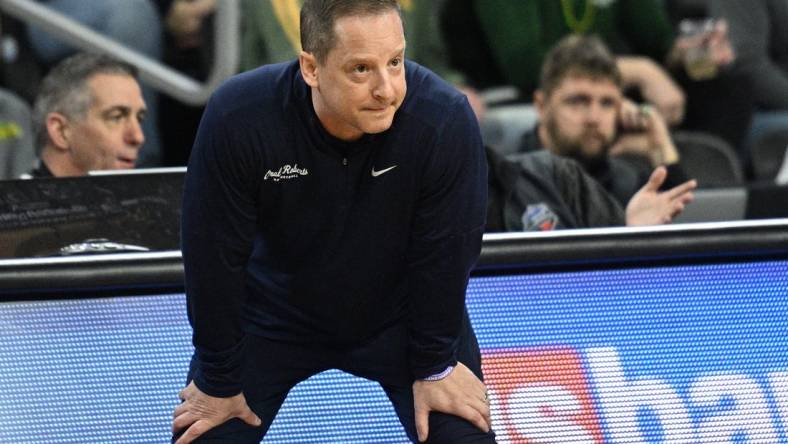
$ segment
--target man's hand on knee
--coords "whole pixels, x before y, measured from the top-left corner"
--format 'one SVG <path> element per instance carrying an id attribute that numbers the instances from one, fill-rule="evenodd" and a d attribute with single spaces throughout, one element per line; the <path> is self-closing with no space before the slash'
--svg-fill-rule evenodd
<path id="1" fill-rule="evenodd" d="M 178 439 L 175 444 L 188 444 L 209 430 L 223 423 L 232 418 L 236 417 L 253 426 L 261 426 L 261 421 L 248 406 L 243 393 L 227 398 L 213 397 L 201 392 L 193 381 L 179 393 L 179 398 L 184 401 L 176 407 L 173 416 L 172 430 L 173 435 L 184 428 L 188 428 Z"/>
<path id="2" fill-rule="evenodd" d="M 414 404 L 416 427 L 419 441 L 423 442 L 428 438 L 429 426 L 429 412 L 434 411 L 455 415 L 470 422 L 484 432 L 488 432 L 491 426 L 490 411 L 486 388 L 482 382 L 464 365 L 458 362 L 457 366 L 445 378 L 435 381 L 417 380 L 413 385 Z"/>

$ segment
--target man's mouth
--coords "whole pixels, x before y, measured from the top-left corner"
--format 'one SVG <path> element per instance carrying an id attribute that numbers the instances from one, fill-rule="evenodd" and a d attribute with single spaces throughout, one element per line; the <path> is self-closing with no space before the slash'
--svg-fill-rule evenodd
<path id="1" fill-rule="evenodd" d="M 607 145 L 609 141 L 605 136 L 598 132 L 592 133 L 586 133 L 580 143 L 588 149 L 592 149 L 595 151 Z"/>
<path id="2" fill-rule="evenodd" d="M 594 140 L 600 142 L 604 142 L 606 139 L 604 135 L 600 132 L 596 130 L 588 130 L 584 132 L 583 138 L 586 140 Z"/>
<path id="3" fill-rule="evenodd" d="M 120 166 L 124 168 L 134 168 L 134 167 L 136 163 L 136 158 L 119 157 L 118 156 L 117 161 Z"/>

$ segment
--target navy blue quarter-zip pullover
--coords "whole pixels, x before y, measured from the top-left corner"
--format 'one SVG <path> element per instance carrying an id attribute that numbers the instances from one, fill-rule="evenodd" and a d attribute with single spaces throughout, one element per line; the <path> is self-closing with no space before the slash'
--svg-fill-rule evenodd
<path id="1" fill-rule="evenodd" d="M 184 193 L 182 239 L 189 317 L 194 330 L 194 381 L 201 391 L 214 396 L 230 396 L 240 392 L 240 349 L 247 334 L 285 342 L 322 344 L 336 348 L 357 346 L 397 322 L 408 322 L 410 367 L 414 378 L 423 378 L 456 363 L 456 346 L 461 324 L 468 275 L 479 254 L 485 214 L 487 166 L 477 123 L 464 95 L 416 63 L 406 62 L 407 94 L 389 129 L 348 143 L 332 137 L 323 128 L 314 111 L 309 87 L 302 79 L 297 62 L 267 66 L 233 77 L 214 94 L 205 111 L 188 166 Z"/>

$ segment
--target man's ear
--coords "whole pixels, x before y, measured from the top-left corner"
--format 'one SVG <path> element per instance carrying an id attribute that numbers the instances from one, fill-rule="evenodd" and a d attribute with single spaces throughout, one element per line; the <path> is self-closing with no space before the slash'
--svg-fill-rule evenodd
<path id="1" fill-rule="evenodd" d="M 544 92 L 538 89 L 533 93 L 533 102 L 536 110 L 540 119 L 544 116 L 544 112 L 545 102 L 546 98 Z"/>
<path id="2" fill-rule="evenodd" d="M 58 150 L 68 150 L 70 147 L 70 140 L 71 132 L 70 123 L 67 117 L 60 113 L 54 112 L 50 112 L 46 117 L 46 126 L 49 140 L 51 145 Z"/>
<path id="3" fill-rule="evenodd" d="M 314 55 L 305 51 L 301 51 L 299 55 L 299 64 L 303 79 L 311 88 L 317 88 L 319 83 L 318 78 L 319 70 L 317 61 Z"/>

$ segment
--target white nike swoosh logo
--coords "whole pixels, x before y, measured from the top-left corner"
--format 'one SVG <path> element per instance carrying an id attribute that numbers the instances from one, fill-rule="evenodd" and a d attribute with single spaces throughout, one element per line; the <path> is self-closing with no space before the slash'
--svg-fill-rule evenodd
<path id="1" fill-rule="evenodd" d="M 396 165 L 377 171 L 373 168 L 375 167 L 372 168 L 371 173 L 372 177 L 377 177 L 397 167 L 397 165 Z"/>

